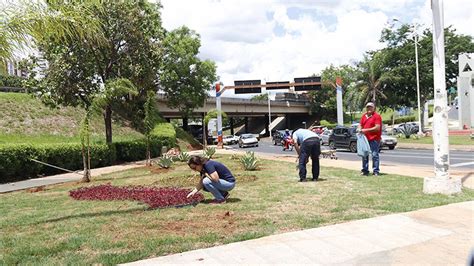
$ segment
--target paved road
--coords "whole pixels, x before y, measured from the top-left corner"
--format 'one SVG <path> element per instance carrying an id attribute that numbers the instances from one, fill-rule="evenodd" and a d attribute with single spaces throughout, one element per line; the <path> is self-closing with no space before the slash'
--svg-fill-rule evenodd
<path id="1" fill-rule="evenodd" d="M 408 165 L 429 166 L 433 166 L 433 150 L 409 149 L 397 149 L 393 150 L 383 149 L 380 155 L 382 163 L 400 163 Z M 474 171 L 474 155 L 468 151 L 450 151 L 450 156 L 451 170 L 461 170 L 463 171 L 468 170 Z M 275 146 L 267 140 L 261 140 L 258 147 L 253 147 L 241 149 L 247 151 L 254 151 L 259 153 L 287 155 L 295 155 L 296 151 L 282 151 L 282 146 Z M 347 150 L 338 150 L 337 154 L 340 159 L 355 161 L 360 161 L 360 157 L 358 157 L 356 153 L 352 153 Z M 237 144 L 230 146 L 235 149 L 240 149 Z M 323 149 L 328 149 L 328 146 L 323 146 Z"/>

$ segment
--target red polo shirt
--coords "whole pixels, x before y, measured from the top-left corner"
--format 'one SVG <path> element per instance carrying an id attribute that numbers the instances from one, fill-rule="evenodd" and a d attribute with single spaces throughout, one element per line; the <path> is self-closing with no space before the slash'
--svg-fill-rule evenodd
<path id="1" fill-rule="evenodd" d="M 371 128 L 378 124 L 380 125 L 380 129 L 378 131 L 366 132 L 364 133 L 368 140 L 368 141 L 372 141 L 375 140 L 379 141 L 381 140 L 382 126 L 382 121 L 381 117 L 378 113 L 374 112 L 369 118 L 366 113 L 361 117 L 360 124 L 362 129 Z"/>

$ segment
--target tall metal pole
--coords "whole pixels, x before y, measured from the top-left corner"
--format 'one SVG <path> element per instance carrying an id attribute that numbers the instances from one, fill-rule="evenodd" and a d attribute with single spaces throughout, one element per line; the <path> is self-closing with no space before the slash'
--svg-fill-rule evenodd
<path id="1" fill-rule="evenodd" d="M 435 178 L 424 178 L 424 184 L 423 191 L 426 193 L 439 193 L 448 194 L 459 193 L 461 190 L 461 181 L 458 179 L 454 180 L 449 177 L 449 153 L 448 122 L 447 97 L 445 79 L 445 62 L 444 39 L 444 28 L 443 5 L 443 0 L 431 0 L 431 5 L 433 17 L 433 62 L 434 84 L 434 105 L 433 128 L 434 156 L 434 168 Z"/>
<path id="2" fill-rule="evenodd" d="M 420 135 L 422 134 L 421 115 L 420 93 L 419 80 L 419 76 L 418 57 L 418 52 L 417 48 L 418 44 L 418 35 L 416 31 L 416 24 L 414 24 L 414 37 L 415 49 L 416 69 L 417 92 L 418 112 L 419 124 L 418 127 L 418 134 Z"/>
<path id="3" fill-rule="evenodd" d="M 268 126 L 269 124 L 268 128 L 269 132 L 268 133 L 270 138 L 271 136 L 270 130 L 271 122 L 271 114 L 270 99 L 270 92 L 267 92 L 268 102 L 268 115 L 269 119 L 268 117 L 269 122 L 267 123 L 269 123 Z"/>
<path id="4" fill-rule="evenodd" d="M 217 140 L 218 142 L 217 147 L 223 147 L 222 125 L 221 97 L 223 90 L 221 92 L 220 88 L 220 84 L 218 83 L 217 82 L 215 86 L 216 92 L 216 99 L 217 119 Z"/>

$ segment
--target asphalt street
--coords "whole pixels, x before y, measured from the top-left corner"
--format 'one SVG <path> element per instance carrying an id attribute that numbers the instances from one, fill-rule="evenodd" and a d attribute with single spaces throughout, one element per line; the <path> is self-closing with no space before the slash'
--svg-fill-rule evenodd
<path id="1" fill-rule="evenodd" d="M 411 149 L 396 149 L 394 150 L 383 149 L 380 154 L 381 163 L 386 164 L 395 163 L 410 166 L 410 165 L 425 166 L 433 166 L 433 150 Z M 450 151 L 450 162 L 452 170 L 460 170 L 464 171 L 469 170 L 474 171 L 474 156 L 472 152 L 466 151 Z M 296 156 L 296 151 L 283 151 L 281 146 L 276 146 L 269 142 L 269 140 L 261 140 L 259 143 L 259 147 L 239 148 L 238 145 L 234 145 L 228 146 L 234 149 L 248 151 L 253 151 L 257 153 L 271 154 L 274 155 L 292 155 Z M 353 153 L 347 150 L 337 149 L 337 157 L 343 160 L 360 161 L 360 157 L 358 157 L 356 153 Z M 322 149 L 329 149 L 329 146 L 323 146 Z"/>

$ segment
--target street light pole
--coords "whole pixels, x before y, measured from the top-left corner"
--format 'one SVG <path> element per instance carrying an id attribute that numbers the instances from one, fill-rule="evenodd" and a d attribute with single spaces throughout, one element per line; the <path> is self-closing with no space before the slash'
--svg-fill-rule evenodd
<path id="1" fill-rule="evenodd" d="M 418 128 L 418 135 L 422 135 L 421 114 L 420 93 L 419 80 L 419 76 L 418 57 L 418 52 L 417 48 L 418 44 L 418 35 L 416 31 L 416 27 L 417 25 L 415 22 L 413 30 L 414 36 L 415 51 L 416 71 L 417 93 L 418 113 L 419 123 Z"/>
<path id="2" fill-rule="evenodd" d="M 433 18 L 433 63 L 434 85 L 434 105 L 433 126 L 434 160 L 434 169 L 435 177 L 427 177 L 424 179 L 423 192 L 430 194 L 438 193 L 447 194 L 461 193 L 462 184 L 460 179 L 451 179 L 449 173 L 449 150 L 448 127 L 447 97 L 445 77 L 445 60 L 444 37 L 444 27 L 443 4 L 443 0 L 431 0 L 431 6 Z"/>

